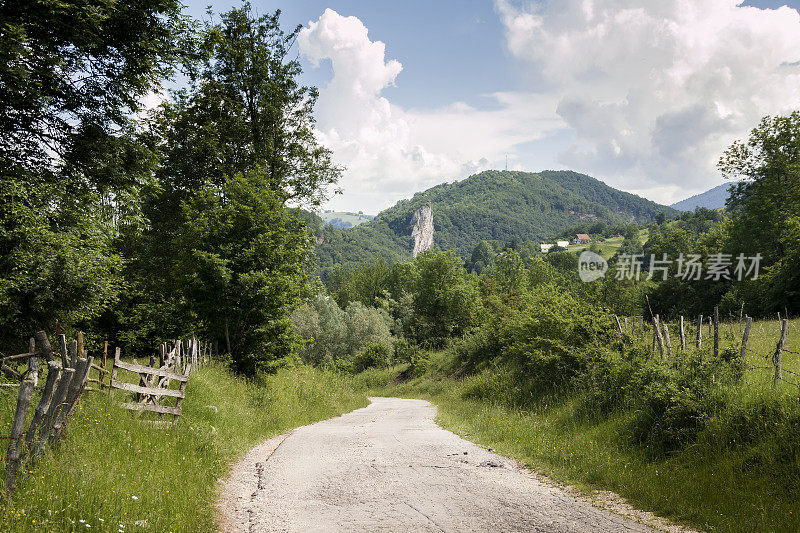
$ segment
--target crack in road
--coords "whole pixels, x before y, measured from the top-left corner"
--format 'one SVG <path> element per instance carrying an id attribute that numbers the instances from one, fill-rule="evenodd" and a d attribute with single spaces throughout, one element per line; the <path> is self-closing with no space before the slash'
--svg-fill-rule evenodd
<path id="1" fill-rule="evenodd" d="M 342 416 L 297 429 L 259 445 L 233 467 L 230 479 L 222 485 L 222 498 L 218 504 L 220 529 L 227 532 L 306 531 L 384 531 L 388 532 L 431 531 L 546 531 L 550 532 L 619 531 L 653 532 L 648 526 L 600 508 L 522 468 L 516 462 L 479 447 L 434 424 L 436 408 L 425 401 L 390 398 L 373 398 L 370 406 Z"/>

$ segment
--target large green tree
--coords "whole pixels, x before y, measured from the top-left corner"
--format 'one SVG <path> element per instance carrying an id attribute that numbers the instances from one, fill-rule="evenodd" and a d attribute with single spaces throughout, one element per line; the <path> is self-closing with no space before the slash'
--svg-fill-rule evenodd
<path id="1" fill-rule="evenodd" d="M 476 323 L 479 311 L 479 296 L 476 276 L 467 274 L 462 260 L 452 251 L 428 251 L 419 255 L 415 261 L 417 273 L 413 304 L 414 316 L 414 331 L 418 340 L 439 343 L 450 337 L 462 335 L 468 328 Z"/>
<path id="2" fill-rule="evenodd" d="M 121 260 L 111 247 L 120 225 L 136 220 L 139 191 L 150 175 L 154 155 L 133 119 L 143 97 L 169 74 L 180 53 L 187 26 L 178 0 L 125 1 L 85 0 L 73 2 L 10 0 L 0 3 L 0 345 L 27 338 L 36 328 L 52 329 L 59 318 L 64 325 L 85 327 L 116 297 L 120 283 L 117 274 Z"/>
<path id="3" fill-rule="evenodd" d="M 786 256 L 784 237 L 790 219 L 800 214 L 800 112 L 796 111 L 786 116 L 767 116 L 751 133 L 747 141 L 737 141 L 728 148 L 720 160 L 718 167 L 726 178 L 740 180 L 732 189 L 728 204 L 733 214 L 734 222 L 731 233 L 732 250 L 750 254 L 762 253 L 764 266 L 772 265 Z"/>
<path id="4" fill-rule="evenodd" d="M 747 141 L 738 141 L 729 148 L 720 160 L 719 167 L 725 177 L 742 181 L 733 187 L 728 204 L 732 218 L 725 250 L 735 257 L 739 254 L 753 256 L 757 253 L 762 256 L 760 278 L 756 280 L 748 279 L 734 288 L 728 298 L 743 301 L 751 312 L 764 314 L 787 309 L 796 313 L 800 306 L 800 277 L 797 273 L 797 243 L 800 239 L 797 221 L 800 211 L 800 112 L 796 111 L 786 116 L 767 116 L 751 133 Z"/>
<path id="5" fill-rule="evenodd" d="M 311 244 L 303 217 L 293 205 L 318 205 L 325 197 L 328 186 L 336 182 L 341 170 L 332 163 L 329 151 L 317 143 L 313 133 L 316 90 L 299 84 L 300 65 L 290 52 L 299 27 L 286 34 L 280 27 L 280 12 L 258 17 L 247 3 L 207 23 L 200 39 L 200 61 L 192 65 L 190 86 L 165 105 L 154 120 L 152 130 L 163 158 L 156 173 L 159 186 L 152 189 L 144 209 L 151 226 L 143 232 L 127 235 L 126 249 L 131 258 L 147 257 L 147 261 L 133 261 L 126 275 L 132 282 L 131 299 L 121 306 L 116 319 L 122 324 L 127 316 L 142 317 L 126 326 L 140 338 L 155 338 L 192 330 L 214 339 L 232 356 L 235 368 L 249 374 L 298 348 L 289 317 L 304 287 Z M 156 321 L 151 318 L 168 315 L 176 318 Z"/>

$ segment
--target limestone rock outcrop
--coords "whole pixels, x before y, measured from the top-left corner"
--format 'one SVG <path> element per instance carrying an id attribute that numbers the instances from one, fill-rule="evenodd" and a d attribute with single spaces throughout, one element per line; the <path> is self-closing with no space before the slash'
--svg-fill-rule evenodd
<path id="1" fill-rule="evenodd" d="M 431 205 L 425 205 L 416 211 L 413 216 L 413 228 L 411 236 L 414 238 L 414 243 L 413 256 L 416 258 L 418 254 L 433 248 L 433 239 L 434 231 L 432 215 L 432 209 Z"/>

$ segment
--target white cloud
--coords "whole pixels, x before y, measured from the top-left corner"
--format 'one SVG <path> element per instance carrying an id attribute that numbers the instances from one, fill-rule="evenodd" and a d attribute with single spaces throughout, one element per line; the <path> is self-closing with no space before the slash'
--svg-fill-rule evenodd
<path id="1" fill-rule="evenodd" d="M 347 169 L 341 183 L 346 195 L 334 199 L 328 206 L 376 212 L 431 185 L 463 177 L 487 167 L 501 168 L 508 153 L 510 168 L 538 170 L 544 167 L 570 168 L 602 178 L 610 184 L 668 204 L 721 182 L 715 167 L 720 154 L 734 139 L 746 137 L 762 116 L 800 108 L 800 15 L 792 9 L 765 10 L 741 6 L 734 0 L 545 0 L 521 4 L 522 0 L 496 0 L 496 10 L 505 27 L 508 50 L 532 83 L 528 92 L 498 92 L 484 96 L 488 104 L 484 110 L 458 101 L 440 109 L 404 109 L 387 100 L 382 91 L 396 83 L 402 88 L 402 64 L 387 57 L 384 43 L 370 40 L 367 29 L 357 17 L 345 17 L 329 9 L 303 29 L 298 40 L 301 53 L 315 63 L 330 59 L 334 78 L 321 91 L 316 113 L 320 139 Z M 520 147 L 548 137 L 535 155 Z"/>
<path id="2" fill-rule="evenodd" d="M 800 14 L 786 6 L 775 11 L 742 6 L 735 0 L 564 0 L 539 2 L 522 6 L 503 0 L 497 0 L 496 8 L 506 28 L 507 46 L 514 56 L 525 61 L 545 82 L 549 94 L 558 95 L 557 113 L 576 134 L 576 143 L 560 152 L 559 163 L 605 178 L 613 185 L 637 190 L 663 202 L 682 198 L 686 191 L 696 192 L 720 181 L 714 166 L 722 151 L 733 139 L 745 137 L 763 115 L 788 112 L 800 105 Z"/>
<path id="3" fill-rule="evenodd" d="M 459 178 L 487 168 L 498 161 L 515 144 L 539 138 L 546 129 L 560 124 L 554 112 L 556 100 L 542 96 L 498 93 L 489 96 L 497 105 L 494 111 L 481 111 L 459 102 L 437 111 L 404 110 L 392 104 L 380 93 L 393 84 L 403 69 L 398 60 L 386 60 L 384 43 L 370 40 L 367 29 L 358 18 L 342 16 L 328 8 L 317 21 L 312 21 L 300 33 L 298 40 L 301 53 L 315 63 L 329 59 L 334 73 L 333 79 L 320 93 L 316 114 L 320 141 L 333 150 L 336 161 L 348 167 L 341 184 L 346 197 L 332 199 L 330 206 L 375 212 L 434 184 Z"/>

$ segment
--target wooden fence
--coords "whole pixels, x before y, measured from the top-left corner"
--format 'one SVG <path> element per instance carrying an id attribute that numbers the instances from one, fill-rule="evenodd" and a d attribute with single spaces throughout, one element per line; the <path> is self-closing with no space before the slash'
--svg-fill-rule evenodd
<path id="1" fill-rule="evenodd" d="M 205 362 L 211 346 L 206 352 L 203 344 L 193 337 L 186 343 L 176 339 L 171 348 L 164 342 L 159 348 L 159 361 L 157 367 L 155 356 L 151 356 L 150 365 L 141 365 L 134 359 L 133 363 L 127 363 L 120 360 L 120 349 L 116 350 L 111 378 L 111 388 L 135 393 L 135 401 L 121 404 L 124 408 L 141 412 L 148 412 L 173 416 L 173 423 L 177 421 L 181 414 L 181 408 L 190 374 L 193 368 L 198 370 Z M 137 374 L 139 378 L 138 384 L 117 380 L 119 369 Z M 175 405 L 166 405 L 164 401 L 175 397 Z M 174 380 L 178 385 L 178 389 L 171 389 L 170 385 Z"/>
<path id="2" fill-rule="evenodd" d="M 19 388 L 9 436 L 5 437 L 9 441 L 5 459 L 5 489 L 10 492 L 16 486 L 20 472 L 26 464 L 34 462 L 47 446 L 53 446 L 61 439 L 83 392 L 103 392 L 113 395 L 114 389 L 134 394 L 133 401 L 122 401 L 121 407 L 141 412 L 150 412 L 172 416 L 172 424 L 181 416 L 181 406 L 192 369 L 200 369 L 211 357 L 212 348 L 210 343 L 202 343 L 193 337 L 184 341 L 179 340 L 159 346 L 158 355 L 151 355 L 149 365 L 141 365 L 135 359 L 130 363 L 121 360 L 121 349 L 116 347 L 112 369 L 106 368 L 109 344 L 104 343 L 99 366 L 85 350 L 83 336 L 80 332 L 70 343 L 64 335 L 57 334 L 58 352 L 53 349 L 45 332 L 40 330 L 30 341 L 27 352 L 0 358 L 0 371 L 10 382 L 0 383 L 0 390 L 10 391 Z M 119 369 L 138 374 L 139 384 L 117 379 Z M 41 396 L 31 416 L 30 410 L 34 392 L 41 389 Z M 43 359 L 46 363 L 46 377 L 40 375 L 40 364 Z M 175 398 L 175 405 L 167 405 L 164 399 Z M 96 377 L 89 376 L 92 370 L 96 370 Z M 170 388 L 171 383 L 177 383 L 177 389 Z"/>
<path id="3" fill-rule="evenodd" d="M 657 351 L 661 357 L 677 356 L 686 352 L 689 347 L 699 350 L 711 344 L 710 354 L 715 358 L 720 357 L 722 324 L 719 314 L 719 308 L 715 307 L 711 316 L 700 315 L 689 324 L 681 315 L 672 327 L 677 329 L 677 344 L 673 346 L 669 324 L 662 322 L 659 314 L 652 314 L 648 321 L 642 315 L 623 317 L 614 316 L 618 333 L 627 336 L 635 341 L 642 342 L 647 336 L 652 338 L 651 350 L 654 355 Z M 727 334 L 739 339 L 737 349 L 741 370 L 769 370 L 773 372 L 772 385 L 774 389 L 780 381 L 796 386 L 800 389 L 800 374 L 783 367 L 783 354 L 787 352 L 800 355 L 800 352 L 795 352 L 787 349 L 789 326 L 789 319 L 778 314 L 775 349 L 766 354 L 760 354 L 765 360 L 765 365 L 759 366 L 748 365 L 746 357 L 748 353 L 755 353 L 748 346 L 750 339 L 753 321 L 751 317 L 741 313 L 737 320 L 731 319 L 727 324 Z M 787 372 L 796 378 L 786 377 Z"/>
<path id="4" fill-rule="evenodd" d="M 16 484 L 20 467 L 31 461 L 35 461 L 48 445 L 52 445 L 60 439 L 86 385 L 90 370 L 93 364 L 93 357 L 87 355 L 84 349 L 82 335 L 71 342 L 67 350 L 67 338 L 62 335 L 58 335 L 59 352 L 54 351 L 45 332 L 40 330 L 30 341 L 28 352 L 4 358 L 0 364 L 5 375 L 14 379 L 19 378 L 20 382 L 3 385 L 19 388 L 6 455 L 5 482 L 6 490 L 11 490 Z M 26 430 L 26 422 L 33 393 L 39 382 L 39 367 L 42 356 L 47 364 L 47 374 L 40 399 Z M 22 371 L 15 367 L 22 362 L 26 363 L 27 369 Z"/>

